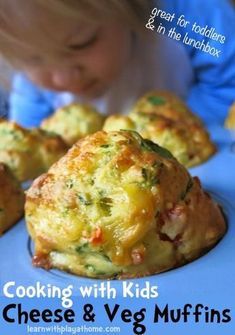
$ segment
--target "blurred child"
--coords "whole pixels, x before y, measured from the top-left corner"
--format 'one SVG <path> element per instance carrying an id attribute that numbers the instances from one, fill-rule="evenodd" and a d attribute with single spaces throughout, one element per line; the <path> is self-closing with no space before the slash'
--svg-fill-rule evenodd
<path id="1" fill-rule="evenodd" d="M 10 102 L 10 117 L 25 126 L 37 126 L 43 118 L 48 116 L 58 107 L 73 101 L 90 102 L 104 113 L 125 112 L 139 96 L 152 89 L 168 89 L 182 96 L 188 103 L 194 112 L 199 114 L 206 122 L 222 122 L 226 115 L 228 107 L 234 99 L 235 85 L 235 45 L 234 41 L 235 21 L 235 12 L 229 0 L 166 0 L 161 3 L 149 0 L 0 0 L 0 51 L 16 68 L 19 72 L 14 79 Z M 165 35 L 147 29 L 146 24 L 154 7 L 162 8 L 178 17 L 183 14 L 191 24 L 184 28 L 173 24 L 181 35 L 188 31 L 192 35 L 191 25 L 194 21 L 203 26 L 213 27 L 226 38 L 223 44 L 209 40 L 215 46 L 221 49 L 220 58 L 216 57 L 195 48 L 173 40 Z M 201 40 L 208 38 L 197 34 L 196 39 Z"/>

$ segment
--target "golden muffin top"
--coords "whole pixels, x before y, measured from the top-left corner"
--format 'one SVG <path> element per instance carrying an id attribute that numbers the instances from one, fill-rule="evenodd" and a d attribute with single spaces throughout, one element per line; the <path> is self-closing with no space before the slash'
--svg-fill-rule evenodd
<path id="1" fill-rule="evenodd" d="M 230 108 L 229 111 L 228 115 L 225 121 L 225 127 L 229 129 L 235 129 L 235 101 Z"/>
<path id="2" fill-rule="evenodd" d="M 57 160 L 64 155 L 68 148 L 64 141 L 59 136 L 40 129 L 26 129 L 13 122 L 2 120 L 0 120 L 0 162 L 3 162 L 9 166 L 17 178 L 21 181 L 34 178 L 42 173 L 47 171 L 50 166 Z"/>
<path id="3" fill-rule="evenodd" d="M 104 121 L 104 117 L 93 107 L 89 105 L 82 104 L 76 103 L 71 104 L 57 110 L 52 116 L 44 120 L 41 125 L 41 128 L 55 133 L 60 135 L 65 141 L 68 145 L 72 145 L 81 138 L 87 135 L 95 132 L 101 129 Z"/>
<path id="4" fill-rule="evenodd" d="M 172 155 L 169 151 L 148 140 L 144 140 L 136 131 L 116 131 L 110 132 L 100 131 L 79 141 L 69 150 L 67 154 L 51 167 L 47 173 L 36 179 L 27 193 L 26 210 L 26 219 L 28 230 L 35 244 L 34 265 L 46 268 L 56 267 L 80 275 L 99 278 L 128 277 L 136 277 L 159 272 L 177 266 L 195 258 L 221 238 L 225 230 L 224 220 L 218 207 L 202 189 L 199 180 L 191 177 L 187 171 Z"/>
<path id="5" fill-rule="evenodd" d="M 151 92 L 139 99 L 132 109 L 128 116 L 114 115 L 107 118 L 102 129 L 109 131 L 124 129 L 135 130 L 142 135 L 141 136 L 150 140 L 166 148 L 186 167 L 190 167 L 198 164 L 208 159 L 211 155 L 215 153 L 216 149 L 214 145 L 210 140 L 209 134 L 203 126 L 201 122 L 187 107 L 179 98 L 174 95 L 169 93 L 168 92 Z"/>
<path id="6" fill-rule="evenodd" d="M 155 223 L 156 215 L 166 207 L 168 203 L 177 203 L 187 190 L 191 182 L 191 178 L 185 168 L 179 164 L 169 152 L 148 140 L 144 140 L 135 132 L 124 131 L 107 133 L 103 131 L 86 137 L 73 146 L 65 156 L 50 168 L 49 172 L 35 181 L 27 194 L 26 214 L 28 218 L 30 232 L 32 236 L 40 236 L 37 246 L 40 250 L 40 241 L 46 241 L 47 248 L 63 249 L 69 242 L 77 246 L 86 238 L 94 247 L 100 244 L 117 264 L 129 264 L 130 260 L 130 249 L 134 247 L 151 228 Z"/>
<path id="7" fill-rule="evenodd" d="M 170 92 L 164 91 L 151 91 L 139 99 L 133 107 L 131 111 L 134 112 L 151 113 L 159 115 L 171 120 L 176 121 L 187 121 L 188 123 L 193 122 L 201 123 L 200 119 L 195 115 L 191 112 L 187 105 L 176 95 Z"/>
<path id="8" fill-rule="evenodd" d="M 20 184 L 14 176 L 9 168 L 4 164 L 0 162 L 0 235 L 9 228 L 20 219 L 23 214 L 24 208 L 24 199 L 25 201 L 24 193 L 22 189 Z"/>

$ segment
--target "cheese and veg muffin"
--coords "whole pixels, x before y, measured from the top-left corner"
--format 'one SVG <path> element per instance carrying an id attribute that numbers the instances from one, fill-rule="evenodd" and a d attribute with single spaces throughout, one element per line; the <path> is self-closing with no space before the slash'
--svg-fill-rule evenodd
<path id="1" fill-rule="evenodd" d="M 181 121 L 183 120 L 189 123 L 197 123 L 202 124 L 201 120 L 197 116 L 193 114 L 185 103 L 176 95 L 170 92 L 164 91 L 151 91 L 146 94 L 138 100 L 130 112 L 157 114 L 158 116 L 162 116 L 173 121 Z"/>
<path id="2" fill-rule="evenodd" d="M 214 145 L 210 140 L 209 134 L 204 128 L 200 120 L 190 112 L 184 103 L 177 97 L 169 93 L 152 92 L 140 99 L 133 108 L 128 116 L 117 115 L 108 117 L 105 122 L 103 128 L 106 131 L 120 130 L 123 129 L 136 130 L 143 137 L 150 140 L 171 151 L 174 156 L 179 160 L 179 162 L 187 167 L 190 167 L 199 164 L 208 159 L 211 155 L 215 153 L 216 149 Z"/>
<path id="3" fill-rule="evenodd" d="M 19 183 L 14 176 L 8 167 L 2 163 L 0 163 L 0 235 L 9 228 L 13 225 L 23 216 L 24 208 L 24 199 L 25 201 L 24 193 Z"/>
<path id="4" fill-rule="evenodd" d="M 42 130 L 36 129 L 26 129 L 12 122 L 1 120 L 0 123 L 0 162 L 4 163 L 10 167 L 16 177 L 21 181 L 29 180 L 34 178 L 47 171 L 51 165 L 65 154 L 68 148 L 62 139 L 58 135 L 52 134 Z"/>
<path id="5" fill-rule="evenodd" d="M 227 118 L 225 121 L 225 127 L 229 129 L 235 129 L 235 101 L 230 108 L 229 111 Z"/>
<path id="6" fill-rule="evenodd" d="M 41 125 L 41 128 L 46 130 L 60 135 L 65 141 L 70 147 L 79 139 L 95 132 L 102 129 L 104 121 L 104 117 L 93 107 L 89 105 L 80 104 L 76 103 L 71 104 L 57 110 L 52 116 L 44 120 Z"/>
<path id="7" fill-rule="evenodd" d="M 191 177 L 187 170 L 167 150 L 148 140 L 144 140 L 138 133 L 131 131 L 104 132 L 100 131 L 77 142 L 64 157 L 52 166 L 48 172 L 34 181 L 26 196 L 26 221 L 29 233 L 35 244 L 34 266 L 48 268 L 58 268 L 79 275 L 97 278 L 126 278 L 137 277 L 157 273 L 181 265 L 194 259 L 213 246 L 223 235 L 226 229 L 224 219 L 217 204 L 202 190 L 199 180 Z"/>

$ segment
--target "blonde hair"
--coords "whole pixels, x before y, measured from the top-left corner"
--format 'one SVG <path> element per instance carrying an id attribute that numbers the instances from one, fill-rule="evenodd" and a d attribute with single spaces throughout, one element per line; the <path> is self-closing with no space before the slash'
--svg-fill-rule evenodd
<path id="1" fill-rule="evenodd" d="M 152 0 L 0 0 L 0 54 L 10 61 L 11 63 L 16 65 L 18 60 L 22 61 L 32 51 L 42 51 L 53 59 L 55 53 L 62 51 L 56 39 L 56 36 L 51 36 L 49 27 L 45 27 L 43 20 L 43 13 L 49 14 L 51 24 L 53 25 L 53 20 L 58 20 L 61 18 L 68 18 L 71 20 L 79 22 L 79 20 L 90 22 L 106 22 L 107 18 L 116 19 L 127 24 L 133 30 L 139 33 L 145 31 L 145 24 L 152 8 Z"/>

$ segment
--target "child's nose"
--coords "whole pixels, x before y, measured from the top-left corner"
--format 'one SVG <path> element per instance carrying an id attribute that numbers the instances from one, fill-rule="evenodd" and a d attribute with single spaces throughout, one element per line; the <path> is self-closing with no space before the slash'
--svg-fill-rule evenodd
<path id="1" fill-rule="evenodd" d="M 60 69 L 51 71 L 51 79 L 52 83 L 55 88 L 56 89 L 60 89 L 65 90 L 69 88 L 69 87 L 73 85 L 75 79 L 75 75 L 77 79 L 78 78 L 78 74 L 76 70 L 76 74 L 72 69 L 65 69 L 67 70 Z"/>

